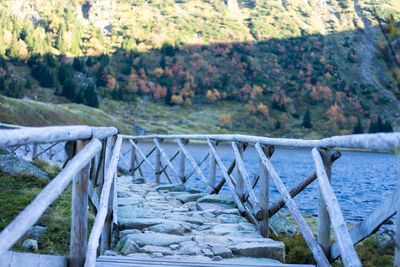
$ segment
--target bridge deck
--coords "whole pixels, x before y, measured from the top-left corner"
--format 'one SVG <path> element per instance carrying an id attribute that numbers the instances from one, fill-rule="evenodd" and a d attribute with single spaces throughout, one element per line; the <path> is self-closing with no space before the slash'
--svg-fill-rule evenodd
<path id="1" fill-rule="evenodd" d="M 284 243 L 262 237 L 256 227 L 241 217 L 232 200 L 228 197 L 216 195 L 206 196 L 206 194 L 194 191 L 186 192 L 182 185 L 158 185 L 149 183 L 137 184 L 137 178 L 132 184 L 132 177 L 118 177 L 117 193 L 118 197 L 118 210 L 117 214 L 119 225 L 117 241 L 114 251 L 120 255 L 129 256 L 129 260 L 139 260 L 150 259 L 182 261 L 199 261 L 203 264 L 221 262 L 232 263 L 239 262 L 244 266 L 258 264 L 263 266 L 278 265 L 284 261 L 285 253 Z M 121 263 L 126 262 L 128 257 L 124 258 L 116 257 Z M 114 258 L 110 257 L 102 259 L 109 261 Z M 189 266 L 182 262 L 183 266 Z"/>

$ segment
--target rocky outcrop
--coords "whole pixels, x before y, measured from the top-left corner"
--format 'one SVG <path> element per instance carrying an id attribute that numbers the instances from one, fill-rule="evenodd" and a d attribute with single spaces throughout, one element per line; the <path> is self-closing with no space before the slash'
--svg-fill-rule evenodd
<path id="1" fill-rule="evenodd" d="M 12 174 L 24 174 L 33 176 L 44 182 L 48 182 L 50 181 L 48 175 L 43 171 L 31 163 L 21 158 L 14 155 L 0 155 L 0 171 L 5 173 Z"/>

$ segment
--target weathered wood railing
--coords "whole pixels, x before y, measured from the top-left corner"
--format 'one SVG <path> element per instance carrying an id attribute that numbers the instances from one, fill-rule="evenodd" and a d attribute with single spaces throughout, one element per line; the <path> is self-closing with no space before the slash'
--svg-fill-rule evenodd
<path id="1" fill-rule="evenodd" d="M 0 233 L 0 264 L 16 266 L 34 264 L 38 266 L 84 266 L 94 266 L 97 255 L 97 248 L 100 241 L 100 254 L 110 247 L 112 228 L 116 221 L 116 217 L 113 213 L 116 195 L 114 188 L 116 174 L 122 139 L 117 137 L 117 129 L 112 127 L 108 128 L 95 128 L 84 126 L 47 127 L 41 128 L 19 127 L 7 127 L 1 125 L 4 129 L 0 131 L 0 148 L 9 152 L 16 151 L 16 148 L 34 145 L 35 149 L 32 158 L 36 158 L 59 143 L 65 144 L 68 161 L 62 170 L 10 224 Z M 72 196 L 70 254 L 69 258 L 43 255 L 25 257 L 24 254 L 9 251 L 12 247 L 37 221 L 51 204 L 58 198 L 72 181 Z M 89 200 L 96 212 L 96 219 L 88 242 L 87 238 L 88 232 L 88 210 Z M 57 150 L 60 154 L 65 152 Z"/>
<path id="2" fill-rule="evenodd" d="M 344 220 L 342 212 L 330 183 L 332 165 L 342 154 L 334 148 L 376 150 L 388 152 L 392 152 L 400 148 L 400 133 L 391 133 L 387 134 L 375 134 L 340 136 L 319 140 L 308 140 L 273 138 L 258 137 L 241 135 L 162 135 L 132 136 L 122 135 L 123 139 L 132 148 L 124 153 L 130 156 L 130 174 L 134 176 L 138 172 L 142 177 L 146 165 L 154 175 L 154 181 L 160 184 L 162 174 L 165 178 L 165 182 L 170 183 L 178 182 L 186 185 L 195 172 L 209 194 L 218 194 L 222 187 L 226 184 L 241 214 L 257 226 L 264 237 L 268 237 L 270 228 L 269 219 L 281 209 L 286 206 L 296 222 L 315 259 L 319 266 L 329 266 L 331 262 L 340 256 L 345 266 L 362 266 L 354 246 L 358 243 L 375 232 L 387 219 L 393 216 L 400 207 L 399 196 L 400 188 L 386 199 L 372 214 L 363 221 L 349 230 Z M 285 186 L 270 160 L 276 147 L 293 147 L 312 148 L 311 154 L 315 167 L 315 171 L 289 191 Z M 293 199 L 317 178 L 320 192 L 318 219 L 318 234 L 316 239 Z M 260 161 L 259 175 L 251 179 L 245 165 L 244 158 L 244 151 L 252 144 L 255 148 Z M 197 163 L 186 145 L 191 141 L 198 142 L 205 142 L 208 146 L 208 152 L 202 160 Z M 234 158 L 228 169 L 224 164 L 217 150 L 218 143 L 227 142 L 232 146 Z M 270 206 L 268 191 L 270 179 L 274 182 L 282 197 L 276 204 Z M 395 266 L 400 266 L 400 217 L 397 221 L 395 260 Z M 177 143 L 177 152 L 170 158 L 162 147 L 163 141 L 173 142 Z M 209 179 L 200 166 L 210 157 L 209 172 Z M 145 153 L 140 146 L 139 142 L 154 143 L 149 152 Z M 222 175 L 221 179 L 217 183 L 216 166 L 220 168 Z M 190 174 L 186 173 L 186 163 L 190 164 L 193 170 Z M 331 245 L 331 226 L 335 235 L 335 242 Z M 179 162 L 176 167 L 173 162 L 179 154 Z M 258 196 L 254 190 L 258 183 L 260 188 Z M 172 172 L 173 176 L 168 175 L 168 171 Z M 151 158 L 154 153 L 155 157 Z"/>

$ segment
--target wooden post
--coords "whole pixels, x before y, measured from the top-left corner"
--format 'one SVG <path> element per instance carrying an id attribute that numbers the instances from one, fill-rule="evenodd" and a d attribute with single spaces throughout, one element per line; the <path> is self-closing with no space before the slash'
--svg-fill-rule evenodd
<path id="1" fill-rule="evenodd" d="M 130 172 L 131 176 L 133 176 L 134 178 L 135 174 L 135 169 L 136 153 L 136 148 L 134 146 L 130 146 L 132 147 L 131 154 L 131 167 Z"/>
<path id="2" fill-rule="evenodd" d="M 216 162 L 215 157 L 211 152 L 210 154 L 210 184 L 214 189 L 216 185 Z M 216 143 L 215 145 L 217 145 Z"/>
<path id="3" fill-rule="evenodd" d="M 330 242 L 331 224 L 329 214 L 327 209 L 326 204 L 322 196 L 322 193 L 320 191 L 319 198 L 318 223 L 318 241 L 320 245 L 329 260 L 330 254 Z M 323 161 L 325 170 L 330 183 L 331 181 L 331 175 L 332 165 L 335 160 L 333 154 L 337 155 L 331 151 L 327 149 L 319 149 L 319 152 Z"/>
<path id="4" fill-rule="evenodd" d="M 400 267 L 400 203 L 397 199 L 397 212 L 396 216 L 397 216 L 396 220 L 395 233 L 395 248 L 394 267 Z"/>
<path id="5" fill-rule="evenodd" d="M 180 156 L 179 169 L 179 177 L 183 184 L 185 184 L 186 180 L 185 173 L 185 168 L 186 158 L 185 154 L 181 148 L 180 148 L 179 152 Z M 187 144 L 189 140 L 185 139 L 181 141 L 183 144 Z"/>
<path id="6" fill-rule="evenodd" d="M 156 149 L 155 160 L 155 182 L 158 184 L 160 184 L 160 180 L 161 162 L 161 153 L 159 149 Z"/>
<path id="7" fill-rule="evenodd" d="M 90 164 L 89 164 L 81 170 L 73 179 L 72 186 L 72 196 L 71 225 L 70 248 L 70 267 L 81 267 L 84 263 L 87 247 L 88 216 L 88 188 L 89 172 Z M 85 141 L 77 141 L 76 146 L 76 153 L 83 149 L 83 148 L 87 142 Z"/>
<path id="8" fill-rule="evenodd" d="M 244 202 L 244 182 L 243 177 L 240 171 L 238 164 L 236 164 L 236 193 L 241 201 Z M 239 151 L 240 156 L 242 157 L 243 153 L 243 144 L 241 143 L 237 143 L 237 144 Z"/>
<path id="9" fill-rule="evenodd" d="M 104 254 L 106 250 L 110 249 L 111 241 L 112 218 L 113 199 L 111 196 L 109 199 L 109 207 L 105 221 L 103 229 L 102 228 L 100 247 L 100 254 Z M 110 166 L 110 163 L 116 140 L 116 136 L 107 138 L 106 151 L 105 150 L 104 165 L 104 174 L 103 176 L 105 181 L 106 175 Z M 116 189 L 114 183 L 111 188 L 111 192 Z M 101 196 L 101 193 L 98 195 Z M 111 211 L 110 209 L 111 206 Z"/>
<path id="10" fill-rule="evenodd" d="M 33 144 L 32 156 L 32 160 L 35 160 L 38 154 L 38 144 L 34 143 L 36 144 Z"/>
<path id="11" fill-rule="evenodd" d="M 260 160 L 260 198 L 263 211 L 262 216 L 262 221 L 260 224 L 260 231 L 263 237 L 268 238 L 269 238 L 269 173 L 266 167 L 263 163 L 261 159 Z M 268 159 L 270 159 L 274 151 L 274 146 L 262 146 L 262 150 L 263 150 Z"/>

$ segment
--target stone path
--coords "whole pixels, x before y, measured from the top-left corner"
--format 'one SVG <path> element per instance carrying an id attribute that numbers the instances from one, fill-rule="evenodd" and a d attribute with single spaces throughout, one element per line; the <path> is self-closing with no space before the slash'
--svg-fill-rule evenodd
<path id="1" fill-rule="evenodd" d="M 240 216 L 233 202 L 230 198 L 217 195 L 207 196 L 203 193 L 196 191 L 186 192 L 182 185 L 158 185 L 150 183 L 142 184 L 143 180 L 139 178 L 132 181 L 132 177 L 124 176 L 118 178 L 118 208 L 117 212 L 119 227 L 116 237 L 117 241 L 113 251 L 108 251 L 106 255 L 121 255 L 138 258 L 152 258 L 175 259 L 209 261 L 265 263 L 275 263 L 284 262 L 285 254 L 284 244 L 281 242 L 263 238 L 253 225 Z"/>

